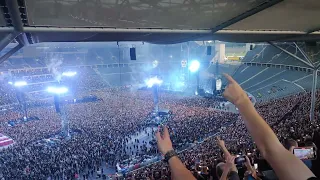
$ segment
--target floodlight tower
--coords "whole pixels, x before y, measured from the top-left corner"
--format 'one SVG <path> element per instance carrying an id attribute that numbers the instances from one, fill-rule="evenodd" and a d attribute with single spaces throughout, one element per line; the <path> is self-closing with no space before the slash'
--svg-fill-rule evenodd
<path id="1" fill-rule="evenodd" d="M 15 91 L 17 99 L 19 103 L 20 107 L 22 111 L 24 120 L 27 120 L 28 116 L 27 111 L 27 105 L 25 95 L 23 91 L 23 89 L 26 85 L 27 87 L 27 82 L 25 81 L 19 81 L 11 82 L 11 81 L 7 83 L 10 84 L 14 86 Z"/>
<path id="2" fill-rule="evenodd" d="M 60 103 L 60 101 L 61 95 L 66 94 L 69 90 L 69 89 L 61 84 L 64 84 L 60 81 L 64 78 L 72 78 L 78 73 L 74 71 L 66 71 L 62 73 L 57 83 L 58 84 L 57 86 L 49 87 L 47 89 L 48 92 L 53 94 L 54 96 L 54 103 L 56 111 L 56 113 L 60 116 L 61 120 L 61 123 L 62 127 L 61 132 L 64 137 L 68 137 L 70 136 L 69 131 L 69 121 L 66 115 L 66 111 L 63 105 L 63 103 Z"/>
<path id="3" fill-rule="evenodd" d="M 189 65 L 189 71 L 192 73 L 196 73 L 196 95 L 199 91 L 199 74 L 200 62 L 197 60 L 193 60 Z"/>
<path id="4" fill-rule="evenodd" d="M 153 95 L 154 101 L 154 109 L 155 113 L 157 113 L 158 115 L 159 109 L 159 87 L 163 82 L 164 81 L 160 79 L 156 76 L 151 78 L 150 77 L 147 81 L 146 79 L 146 84 L 148 88 L 152 88 Z"/>
<path id="5" fill-rule="evenodd" d="M 60 99 L 61 95 L 66 93 L 68 92 L 68 88 L 60 86 L 56 87 L 48 87 L 47 90 L 48 92 L 53 94 L 54 96 L 54 103 L 56 111 L 56 113 L 60 116 L 61 120 L 61 123 L 62 127 L 61 132 L 64 137 L 69 137 L 69 122 L 66 116 L 66 113 L 62 103 L 60 105 Z"/>

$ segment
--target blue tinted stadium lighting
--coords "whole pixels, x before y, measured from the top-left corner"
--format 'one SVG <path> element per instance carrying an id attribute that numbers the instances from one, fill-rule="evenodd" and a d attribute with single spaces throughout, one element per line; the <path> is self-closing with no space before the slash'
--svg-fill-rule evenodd
<path id="1" fill-rule="evenodd" d="M 62 94 L 68 92 L 68 88 L 64 87 L 48 87 L 47 90 L 49 93 L 60 94 Z"/>
<path id="2" fill-rule="evenodd" d="M 189 68 L 190 72 L 195 72 L 199 70 L 200 66 L 200 62 L 196 60 L 194 60 L 190 63 Z"/>
<path id="3" fill-rule="evenodd" d="M 8 84 L 13 85 L 13 82 L 9 81 Z"/>
<path id="4" fill-rule="evenodd" d="M 28 85 L 27 84 L 27 82 L 25 81 L 16 81 L 16 83 L 15 81 L 13 85 L 17 87 L 20 87 Z"/>
<path id="5" fill-rule="evenodd" d="M 78 72 L 66 71 L 68 72 L 63 72 L 62 75 L 63 76 L 71 77 L 76 75 L 77 73 Z"/>
<path id="6" fill-rule="evenodd" d="M 157 77 L 153 77 L 151 78 L 146 80 L 145 82 L 148 88 L 149 87 L 150 88 L 155 85 L 161 85 L 163 82 L 163 80 L 162 80 Z"/>

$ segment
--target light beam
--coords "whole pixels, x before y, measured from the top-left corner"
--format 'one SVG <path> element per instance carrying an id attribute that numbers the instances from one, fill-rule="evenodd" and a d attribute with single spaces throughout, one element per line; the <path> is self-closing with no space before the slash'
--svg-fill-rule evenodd
<path id="1" fill-rule="evenodd" d="M 48 87 L 47 90 L 49 93 L 58 94 L 63 94 L 68 92 L 68 88 L 64 87 Z"/>
<path id="2" fill-rule="evenodd" d="M 199 70 L 200 66 L 200 62 L 196 60 L 194 60 L 190 63 L 189 68 L 190 72 L 195 72 Z"/>

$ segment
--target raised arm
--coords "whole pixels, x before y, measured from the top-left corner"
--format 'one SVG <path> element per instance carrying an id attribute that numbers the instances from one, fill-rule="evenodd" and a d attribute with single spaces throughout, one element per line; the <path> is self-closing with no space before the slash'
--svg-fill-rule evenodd
<path id="1" fill-rule="evenodd" d="M 227 162 L 228 158 L 229 160 L 231 156 L 232 156 L 228 150 L 225 145 L 225 142 L 223 140 L 222 141 L 218 135 L 216 139 L 218 145 L 223 152 L 224 154 L 225 161 Z M 233 171 L 237 172 L 237 169 L 235 165 L 233 164 L 232 168 L 231 166 L 231 171 Z"/>
<path id="2" fill-rule="evenodd" d="M 247 95 L 236 81 L 229 75 L 225 74 L 225 76 L 229 83 L 224 93 L 224 97 L 235 105 L 238 109 L 244 120 L 245 124 L 247 128 L 254 140 L 257 145 L 258 149 L 262 152 L 263 157 L 267 160 L 277 174 L 278 178 L 283 179 L 298 180 L 307 179 L 315 175 L 304 165 L 302 161 L 297 158 L 283 147 L 274 133 L 270 127 L 263 119 L 258 113 L 255 109 L 253 105 L 250 101 Z"/>
<path id="3" fill-rule="evenodd" d="M 221 140 L 219 136 L 217 136 L 216 141 L 220 149 L 223 151 L 224 155 L 225 161 L 227 161 L 227 158 L 231 156 L 230 152 L 228 151 L 225 145 L 225 142 L 222 140 Z"/>
<path id="4" fill-rule="evenodd" d="M 234 163 L 235 157 L 230 155 L 226 160 L 226 163 L 225 163 L 223 172 L 219 180 L 226 180 L 228 179 L 228 175 L 230 171 L 235 166 Z"/>
<path id="5" fill-rule="evenodd" d="M 192 174 L 184 165 L 178 157 L 179 156 L 172 156 L 168 161 L 172 177 L 172 179 L 177 180 L 195 180 L 194 176 Z M 159 151 L 164 155 L 166 155 L 168 152 L 173 150 L 172 144 L 168 130 L 168 128 L 166 127 L 164 127 L 164 131 L 162 136 L 159 130 L 158 132 L 157 130 L 156 135 L 157 143 Z"/>

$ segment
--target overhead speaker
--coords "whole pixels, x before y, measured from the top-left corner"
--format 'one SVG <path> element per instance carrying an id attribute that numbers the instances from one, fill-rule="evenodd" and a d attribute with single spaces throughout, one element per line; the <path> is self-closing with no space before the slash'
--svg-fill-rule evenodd
<path id="1" fill-rule="evenodd" d="M 250 46 L 250 50 L 253 50 L 253 45 L 251 44 Z"/>
<path id="2" fill-rule="evenodd" d="M 207 46 L 207 55 L 211 55 L 212 54 L 212 50 L 211 46 Z"/>
<path id="3" fill-rule="evenodd" d="M 136 52 L 135 48 L 130 48 L 130 59 L 132 60 L 136 60 Z"/>

